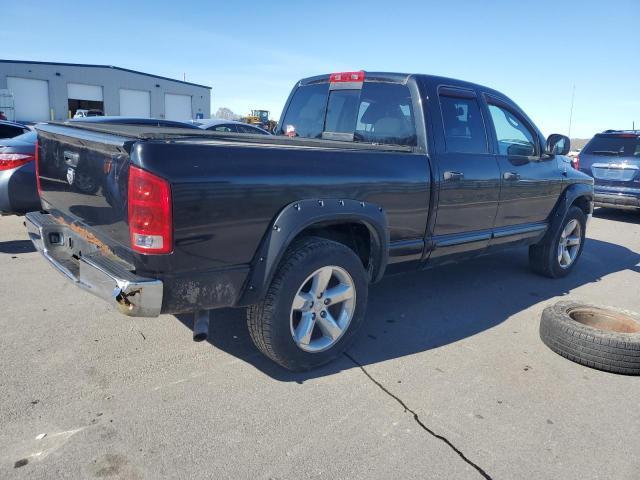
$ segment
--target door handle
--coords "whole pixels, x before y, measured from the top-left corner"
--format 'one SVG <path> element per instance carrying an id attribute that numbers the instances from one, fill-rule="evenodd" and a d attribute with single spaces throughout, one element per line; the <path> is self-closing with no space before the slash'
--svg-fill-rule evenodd
<path id="1" fill-rule="evenodd" d="M 445 171 L 443 175 L 444 180 L 447 181 L 459 181 L 463 179 L 464 178 L 464 174 L 460 172 L 452 171 Z"/>
<path id="2" fill-rule="evenodd" d="M 520 180 L 521 177 L 520 174 L 519 174 L 515 172 L 506 172 L 503 174 L 503 178 L 504 180 L 515 181 Z"/>

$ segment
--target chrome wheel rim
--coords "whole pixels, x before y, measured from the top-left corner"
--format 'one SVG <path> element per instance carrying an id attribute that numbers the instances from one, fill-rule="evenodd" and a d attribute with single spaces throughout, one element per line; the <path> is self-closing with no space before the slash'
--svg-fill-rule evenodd
<path id="1" fill-rule="evenodd" d="M 315 353 L 327 350 L 337 343 L 349 327 L 355 310 L 356 300 L 356 292 L 353 280 L 347 271 L 337 266 L 326 266 L 317 270 L 307 277 L 296 293 L 293 300 L 290 317 L 290 328 L 292 337 L 297 346 L 304 351 Z"/>
<path id="2" fill-rule="evenodd" d="M 561 268 L 568 268 L 573 264 L 579 252 L 582 239 L 581 238 L 581 226 L 577 219 L 572 219 L 563 229 L 559 240 L 558 251 L 558 261 Z"/>

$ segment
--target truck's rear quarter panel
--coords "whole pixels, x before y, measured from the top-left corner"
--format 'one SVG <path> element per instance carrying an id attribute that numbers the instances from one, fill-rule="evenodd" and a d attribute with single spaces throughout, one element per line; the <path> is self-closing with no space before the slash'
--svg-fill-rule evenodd
<path id="1" fill-rule="evenodd" d="M 312 198 L 346 198 L 376 203 L 387 210 L 391 241 L 423 238 L 428 212 L 430 175 L 426 156 L 409 153 L 310 148 L 266 147 L 258 145 L 207 143 L 194 144 L 185 142 L 167 143 L 150 142 L 138 144 L 132 153 L 132 161 L 140 167 L 169 179 L 172 186 L 174 213 L 175 257 L 181 261 L 174 266 L 182 270 L 202 269 L 203 262 L 212 269 L 250 263 L 269 225 L 283 207 L 298 200 Z"/>

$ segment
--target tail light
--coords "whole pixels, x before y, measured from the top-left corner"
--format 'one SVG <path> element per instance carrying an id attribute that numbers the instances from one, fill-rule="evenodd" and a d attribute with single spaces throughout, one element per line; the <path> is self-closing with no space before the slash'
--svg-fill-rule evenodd
<path id="1" fill-rule="evenodd" d="M 40 171 L 39 166 L 39 144 L 37 139 L 36 138 L 35 149 L 35 161 L 36 179 L 38 195 L 41 197 L 41 184 L 39 172 Z"/>
<path id="2" fill-rule="evenodd" d="M 365 78 L 365 71 L 358 71 L 356 72 L 348 72 L 334 73 L 330 74 L 330 83 L 335 83 L 358 82 L 364 82 Z"/>
<path id="3" fill-rule="evenodd" d="M 574 169 L 579 170 L 580 170 L 580 164 L 579 155 L 577 155 L 571 160 L 571 164 Z"/>
<path id="4" fill-rule="evenodd" d="M 128 210 L 130 237 L 132 249 L 142 253 L 164 254 L 172 252 L 172 229 L 171 190 L 167 181 L 151 173 L 131 165 L 129 172 L 128 195 Z"/>
<path id="5" fill-rule="evenodd" d="M 29 154 L 7 153 L 0 153 L 0 171 L 8 170 L 13 169 L 35 160 L 35 156 Z"/>

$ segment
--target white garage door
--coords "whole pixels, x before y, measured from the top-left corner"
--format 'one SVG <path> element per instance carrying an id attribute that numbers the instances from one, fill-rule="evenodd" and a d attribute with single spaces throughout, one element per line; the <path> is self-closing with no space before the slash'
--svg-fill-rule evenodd
<path id="1" fill-rule="evenodd" d="M 120 89 L 120 116 L 150 118 L 150 92 L 138 90 Z"/>
<path id="2" fill-rule="evenodd" d="M 166 93 L 165 96 L 165 118 L 171 120 L 176 120 L 183 121 L 192 119 L 191 96 L 187 95 L 172 94 Z"/>
<path id="3" fill-rule="evenodd" d="M 15 108 L 15 119 L 19 121 L 44 121 L 49 120 L 50 116 L 49 108 L 49 101 L 48 82 L 45 80 L 39 80 L 14 77 L 7 77 L 7 84 L 8 90 L 12 92 L 14 96 Z"/>
<path id="4" fill-rule="evenodd" d="M 69 99 L 83 100 L 94 101 L 103 101 L 103 93 L 102 86 L 83 84 L 72 83 L 68 83 L 67 86 Z"/>

